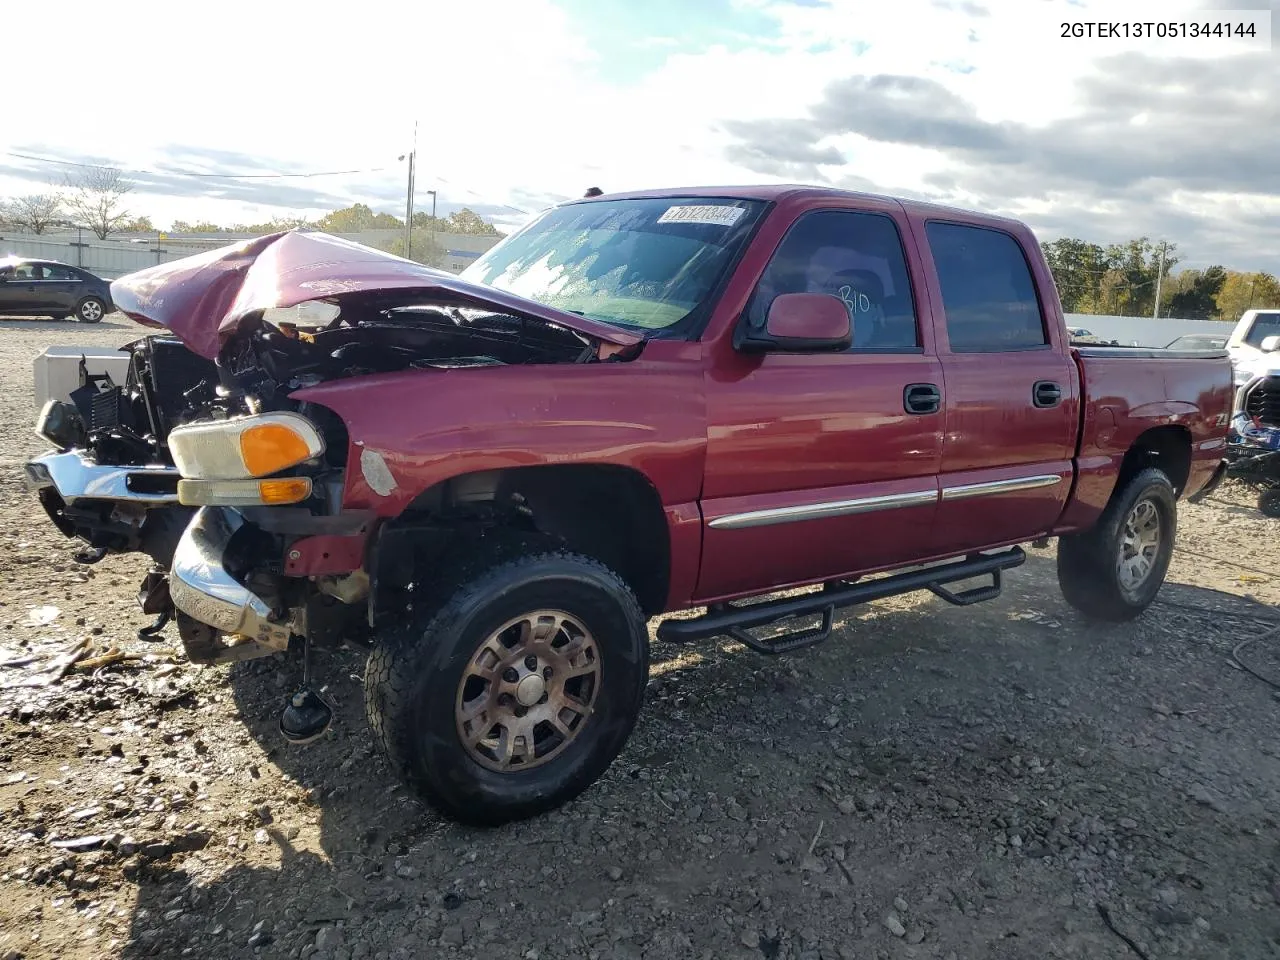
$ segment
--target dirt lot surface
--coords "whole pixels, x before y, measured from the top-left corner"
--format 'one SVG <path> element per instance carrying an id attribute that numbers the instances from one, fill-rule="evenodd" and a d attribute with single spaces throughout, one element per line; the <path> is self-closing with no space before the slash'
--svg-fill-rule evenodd
<path id="1" fill-rule="evenodd" d="M 278 709 L 300 675 L 296 663 L 272 660 L 228 667 L 191 668 L 169 645 L 137 640 L 139 559 L 117 557 L 84 568 L 20 486 L 20 463 L 42 447 L 32 432 L 31 360 L 45 344 L 119 345 L 141 331 L 115 316 L 100 325 L 0 321 L 0 662 L 0 816 L 0 958 L 219 957 L 416 958 L 822 958 L 1271 957 L 1280 954 L 1280 704 L 1267 684 L 1236 665 L 1232 650 L 1277 622 L 1280 527 L 1231 490 L 1205 505 L 1184 507 L 1171 583 L 1145 617 L 1124 630 L 1088 627 L 1060 600 L 1051 551 L 1034 551 L 998 601 L 967 610 L 916 596 L 853 610 L 827 645 L 771 660 L 721 641 L 682 651 L 656 644 L 646 713 L 622 758 L 578 802 L 539 820 L 487 832 L 445 824 L 403 792 L 374 753 L 359 696 L 363 661 L 355 652 L 330 655 L 320 663 L 339 720 L 320 743 L 288 748 L 277 733 Z M 48 687 L 15 686 L 38 668 L 12 663 L 84 640 L 143 658 L 70 673 Z M 1239 649 L 1241 662 L 1280 679 L 1280 634 Z"/>

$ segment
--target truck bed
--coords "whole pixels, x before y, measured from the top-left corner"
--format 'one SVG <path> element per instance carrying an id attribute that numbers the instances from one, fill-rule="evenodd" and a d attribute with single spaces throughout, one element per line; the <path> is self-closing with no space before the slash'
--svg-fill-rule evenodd
<path id="1" fill-rule="evenodd" d="M 1150 430 L 1170 438 L 1169 455 L 1159 464 L 1184 491 L 1195 492 L 1210 478 L 1225 453 L 1225 430 L 1233 402 L 1232 370 L 1227 351 L 1187 352 L 1163 349 L 1084 345 L 1071 347 L 1081 381 L 1082 410 L 1077 455 L 1077 479 L 1073 498 L 1062 518 L 1059 533 L 1092 527 L 1105 507 L 1123 470 L 1126 453 Z M 1190 462 L 1186 463 L 1187 440 L 1190 444 Z"/>
<path id="2" fill-rule="evenodd" d="M 1213 351 L 1177 351 L 1160 348 L 1092 345 L 1073 345 L 1072 349 L 1079 357 L 1097 359 L 1117 358 L 1130 359 L 1184 359 L 1197 360 L 1230 359 L 1225 349 Z"/>

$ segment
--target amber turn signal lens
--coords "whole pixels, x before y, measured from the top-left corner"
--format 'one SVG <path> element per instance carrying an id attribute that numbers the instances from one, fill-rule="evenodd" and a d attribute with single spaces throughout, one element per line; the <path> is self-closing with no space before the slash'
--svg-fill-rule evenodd
<path id="1" fill-rule="evenodd" d="M 307 441 L 296 431 L 284 424 L 269 422 L 250 427 L 242 432 L 240 438 L 241 455 L 246 468 L 252 476 L 266 476 L 298 464 L 310 458 L 312 453 Z"/>
<path id="2" fill-rule="evenodd" d="M 258 485 L 260 498 L 263 504 L 286 504 L 299 502 L 307 498 L 311 494 L 312 484 L 310 478 L 286 478 L 260 481 Z"/>

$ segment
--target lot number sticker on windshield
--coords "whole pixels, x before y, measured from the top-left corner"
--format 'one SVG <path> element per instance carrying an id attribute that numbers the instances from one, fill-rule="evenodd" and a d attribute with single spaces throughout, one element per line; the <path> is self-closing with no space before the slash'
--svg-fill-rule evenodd
<path id="1" fill-rule="evenodd" d="M 657 223 L 672 223 L 679 222 L 731 226 L 736 223 L 745 210 L 741 207 L 725 205 L 693 205 L 689 206 L 671 206 L 658 219 Z"/>

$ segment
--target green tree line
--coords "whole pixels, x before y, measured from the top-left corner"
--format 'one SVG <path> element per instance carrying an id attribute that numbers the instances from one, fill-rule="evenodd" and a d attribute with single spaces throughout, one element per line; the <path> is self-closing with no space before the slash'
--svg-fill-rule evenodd
<path id="1" fill-rule="evenodd" d="M 1124 243 L 1104 246 L 1071 237 L 1041 244 L 1066 313 L 1126 316 L 1153 316 L 1158 285 L 1160 302 L 1159 315 L 1182 319 L 1235 321 L 1248 309 L 1280 308 L 1280 282 L 1272 273 L 1235 271 L 1218 264 L 1202 269 L 1174 270 L 1179 261 L 1176 244 L 1161 245 L 1144 236 Z"/>
<path id="2" fill-rule="evenodd" d="M 307 227 L 331 233 L 346 234 L 375 230 L 404 229 L 404 220 L 391 214 L 375 212 L 365 204 L 358 203 L 349 207 L 333 211 L 314 221 L 303 218 L 277 218 L 263 223 L 249 224 L 219 225 L 208 221 L 194 221 L 174 220 L 171 229 L 172 233 L 266 233 L 303 227 Z M 496 227 L 468 208 L 464 208 L 445 217 L 434 217 L 425 213 L 415 213 L 413 218 L 414 232 L 434 232 L 489 236 L 502 237 Z"/>
<path id="3" fill-rule="evenodd" d="M 374 245 L 398 256 L 405 256 L 404 220 L 391 214 L 375 212 L 367 205 L 359 203 L 330 213 L 312 222 L 304 218 L 277 218 L 264 223 L 223 226 L 206 221 L 190 222 L 178 220 L 173 222 L 171 233 L 241 233 L 264 234 L 305 227 L 335 234 L 350 234 L 376 230 L 396 230 L 395 235 L 382 241 L 374 241 Z M 500 238 L 504 235 L 493 225 L 468 208 L 463 208 L 445 217 L 436 217 L 420 212 L 414 214 L 410 256 L 415 261 L 431 266 L 438 266 L 443 262 L 445 251 L 433 238 L 438 233 L 462 234 Z"/>

